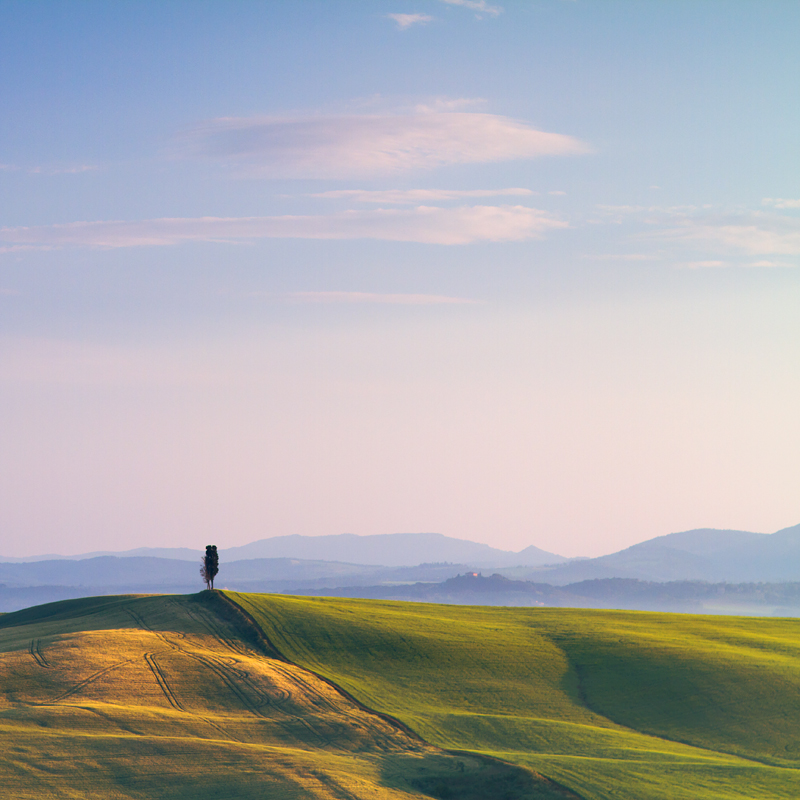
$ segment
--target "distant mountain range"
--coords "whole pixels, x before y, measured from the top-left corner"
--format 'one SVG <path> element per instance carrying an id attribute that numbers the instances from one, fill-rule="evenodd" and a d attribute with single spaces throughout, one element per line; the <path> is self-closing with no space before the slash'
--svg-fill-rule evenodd
<path id="1" fill-rule="evenodd" d="M 250 559 L 274 559 L 279 558 L 342 562 L 351 564 L 381 566 L 414 566 L 421 563 L 452 562 L 486 568 L 555 564 L 569 561 L 564 557 L 530 546 L 519 552 L 501 550 L 487 545 L 434 533 L 397 533 L 367 536 L 344 534 L 325 536 L 310 536 L 292 535 L 267 538 L 242 546 L 220 549 L 220 558 L 224 561 L 238 561 Z M 53 555 L 15 559 L 0 557 L 0 562 L 26 562 L 63 559 L 80 560 L 104 556 L 131 557 L 151 557 L 199 562 L 201 551 L 187 548 L 139 548 L 123 552 L 101 551 L 66 557 Z"/>
<path id="2" fill-rule="evenodd" d="M 800 528 L 799 524 L 770 535 L 730 530 L 700 529 L 661 536 L 600 558 L 570 560 L 532 546 L 516 553 L 438 534 L 340 535 L 323 537 L 281 536 L 221 550 L 219 587 L 244 591 L 417 599 L 438 602 L 568 605 L 671 610 L 711 608 L 714 592 L 756 607 L 794 608 L 796 589 L 770 589 L 770 597 L 751 585 L 800 582 Z M 189 593 L 200 589 L 199 565 L 201 552 L 183 548 L 142 548 L 125 552 L 66 558 L 0 560 L 0 612 L 58 599 L 101 594 L 142 593 Z M 474 584 L 447 583 L 472 571 L 496 573 L 490 588 L 476 593 Z M 716 590 L 697 589 L 698 582 L 716 586 Z"/>
<path id="3" fill-rule="evenodd" d="M 150 557 L 128 557 L 100 556 L 82 560 L 53 560 L 23 563 L 0 563 L 0 586 L 11 588 L 50 586 L 115 589 L 119 592 L 193 592 L 203 588 L 199 572 L 199 563 Z M 220 563 L 221 571 L 217 582 L 220 588 L 238 589 L 244 591 L 278 592 L 288 590 L 343 585 L 395 584 L 445 580 L 470 567 L 463 564 L 424 564 L 413 567 L 378 567 L 334 562 L 276 558 L 272 559 L 253 559 Z"/>
<path id="4" fill-rule="evenodd" d="M 670 534 L 654 538 L 612 554 L 592 559 L 578 560 L 533 572 L 525 571 L 524 577 L 556 585 L 563 585 L 585 580 L 608 578 L 633 578 L 646 581 L 669 581 L 688 580 L 714 582 L 779 582 L 800 580 L 800 524 L 770 534 L 763 534 L 734 530 L 700 529 Z"/>

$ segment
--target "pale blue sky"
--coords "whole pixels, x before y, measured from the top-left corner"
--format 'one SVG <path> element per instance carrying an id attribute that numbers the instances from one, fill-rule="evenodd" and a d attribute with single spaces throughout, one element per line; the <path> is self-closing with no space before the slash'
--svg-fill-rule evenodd
<path id="1" fill-rule="evenodd" d="M 800 382 L 800 5 L 796 2 L 391 2 L 193 3 L 3 2 L 0 18 L 0 556 L 165 545 L 236 545 L 269 535 L 435 531 L 517 550 L 531 544 L 568 555 L 598 555 L 670 531 L 705 526 L 771 531 L 800 521 L 800 416 L 796 413 Z"/>

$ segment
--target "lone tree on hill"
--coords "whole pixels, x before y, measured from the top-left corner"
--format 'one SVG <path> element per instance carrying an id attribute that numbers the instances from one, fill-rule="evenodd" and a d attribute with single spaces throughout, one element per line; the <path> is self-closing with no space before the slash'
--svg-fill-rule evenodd
<path id="1" fill-rule="evenodd" d="M 219 559 L 216 545 L 208 545 L 204 556 L 201 563 L 200 573 L 208 589 L 214 589 L 214 579 L 219 570 Z"/>

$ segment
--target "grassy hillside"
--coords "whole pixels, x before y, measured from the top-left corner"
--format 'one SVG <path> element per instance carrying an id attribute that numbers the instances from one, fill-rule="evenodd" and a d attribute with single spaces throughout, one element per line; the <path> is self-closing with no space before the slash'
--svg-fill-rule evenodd
<path id="1" fill-rule="evenodd" d="M 236 609 L 218 596 L 205 593 L 196 596 L 104 597 L 55 603 L 0 616 L 0 787 L 16 800 L 55 798 L 182 798 L 203 799 L 264 798 L 327 800 L 409 800 L 413 798 L 561 798 L 572 796 L 528 770 L 483 758 L 445 753 L 372 713 L 304 669 L 274 657 Z"/>
<path id="2" fill-rule="evenodd" d="M 558 609 L 482 608 L 230 593 L 232 598 L 251 614 L 278 649 L 294 661 L 336 682 L 370 707 L 399 718 L 429 741 L 444 747 L 486 753 L 540 770 L 589 799 L 627 798 L 631 800 L 770 799 L 800 797 L 800 621 Z"/>

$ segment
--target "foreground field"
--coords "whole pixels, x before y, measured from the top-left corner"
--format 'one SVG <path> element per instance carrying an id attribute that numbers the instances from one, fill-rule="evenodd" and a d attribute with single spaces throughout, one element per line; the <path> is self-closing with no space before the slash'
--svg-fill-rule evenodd
<path id="1" fill-rule="evenodd" d="M 206 593 L 197 596 L 107 597 L 56 603 L 0 616 L 0 787 L 16 800 L 55 798 L 180 798 L 228 800 L 235 798 L 279 798 L 283 800 L 408 800 L 426 797 L 551 799 L 575 796 L 529 771 L 480 756 L 448 754 L 366 709 L 308 671 L 273 656 L 238 610 L 217 595 Z"/>
<path id="2" fill-rule="evenodd" d="M 366 705 L 400 719 L 429 742 L 442 747 L 488 754 L 541 771 L 588 799 L 665 800 L 735 799 L 794 800 L 800 796 L 800 621 L 560 609 L 483 608 L 229 593 L 257 622 L 276 647 L 291 660 L 337 683 Z"/>

